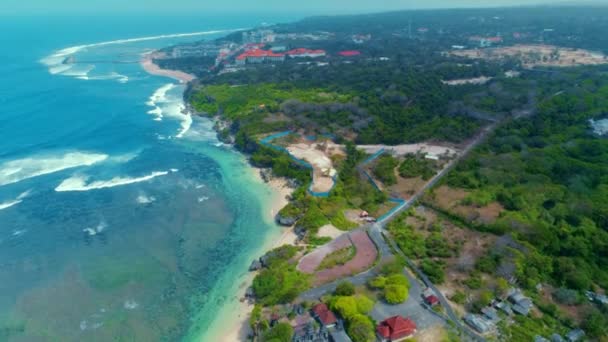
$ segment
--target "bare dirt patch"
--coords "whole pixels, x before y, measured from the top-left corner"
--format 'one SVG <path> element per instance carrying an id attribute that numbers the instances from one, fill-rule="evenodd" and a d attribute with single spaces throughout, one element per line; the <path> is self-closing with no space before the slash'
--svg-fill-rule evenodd
<path id="1" fill-rule="evenodd" d="M 435 190 L 433 196 L 433 202 L 440 208 L 444 210 L 449 210 L 460 203 L 463 199 L 467 197 L 468 193 L 467 191 L 460 189 L 453 188 L 443 185 L 436 189 Z"/>
<path id="2" fill-rule="evenodd" d="M 336 239 L 331 242 L 316 249 L 312 252 L 306 255 L 302 258 L 300 260 L 297 267 L 302 272 L 310 274 L 314 273 L 321 263 L 326 256 L 338 250 L 351 246 L 352 244 L 347 235 L 344 235 Z"/>
<path id="3" fill-rule="evenodd" d="M 404 178 L 400 176 L 397 176 L 397 183 L 389 188 L 389 192 L 399 194 L 400 198 L 408 199 L 421 189 L 422 189 L 427 182 L 420 177 L 412 178 Z"/>
<path id="4" fill-rule="evenodd" d="M 316 192 L 326 192 L 330 191 L 334 184 L 332 177 L 336 176 L 337 172 L 330 157 L 331 156 L 331 152 L 326 144 L 322 143 L 312 143 L 300 142 L 298 143 L 287 145 L 287 149 L 294 157 L 305 161 L 312 165 L 313 169 L 313 177 L 312 190 Z"/>
<path id="5" fill-rule="evenodd" d="M 338 266 L 323 270 L 315 273 L 314 285 L 320 285 L 343 277 L 352 275 L 363 271 L 371 267 L 374 263 L 378 254 L 376 247 L 365 231 L 357 231 L 349 234 L 350 240 L 356 249 L 356 255 L 349 261 L 343 265 Z"/>
<path id="6" fill-rule="evenodd" d="M 508 58 L 514 58 L 519 59 L 524 67 L 531 68 L 539 66 L 544 67 L 569 67 L 585 65 L 599 65 L 608 63 L 608 59 L 604 54 L 587 50 L 567 48 L 550 45 L 513 45 L 515 46 L 483 49 L 455 50 L 450 52 L 451 55 L 476 59 L 498 60 Z"/>
<path id="7" fill-rule="evenodd" d="M 418 342 L 439 342 L 447 340 L 447 333 L 445 329 L 440 325 L 436 325 L 421 331 L 416 334 L 415 339 Z"/>

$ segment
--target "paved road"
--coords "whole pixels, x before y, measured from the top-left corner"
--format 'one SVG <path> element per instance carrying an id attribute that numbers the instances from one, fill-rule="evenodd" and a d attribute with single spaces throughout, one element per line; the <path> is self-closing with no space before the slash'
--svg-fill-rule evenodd
<path id="1" fill-rule="evenodd" d="M 386 224 L 403 212 L 407 210 L 423 196 L 428 190 L 432 188 L 478 145 L 496 128 L 499 122 L 494 122 L 483 130 L 463 151 L 458 157 L 453 160 L 441 171 L 436 175 L 421 189 L 398 209 L 380 221 L 371 225 L 366 225 L 358 229 L 366 230 L 378 248 L 380 257 L 383 261 L 393 255 L 393 249 L 405 258 L 409 266 L 423 282 L 425 286 L 430 287 L 436 294 L 445 310 L 449 320 L 450 320 L 473 341 L 486 341 L 462 322 L 452 309 L 447 300 L 422 271 L 407 257 L 403 253 L 392 239 L 384 239 L 383 234 Z M 383 304 L 375 305 L 372 315 L 374 319 L 379 320 L 397 314 L 404 314 L 411 317 L 420 324 L 422 329 L 440 321 L 439 317 L 422 306 L 422 289 L 417 279 L 405 271 L 406 276 L 410 279 L 411 286 L 409 299 L 405 304 L 395 306 Z M 324 295 L 332 293 L 341 281 L 348 281 L 356 285 L 366 284 L 368 280 L 379 274 L 379 265 L 371 269 L 353 276 L 335 281 L 310 290 L 301 294 L 298 299 L 310 301 L 318 299 Z"/>

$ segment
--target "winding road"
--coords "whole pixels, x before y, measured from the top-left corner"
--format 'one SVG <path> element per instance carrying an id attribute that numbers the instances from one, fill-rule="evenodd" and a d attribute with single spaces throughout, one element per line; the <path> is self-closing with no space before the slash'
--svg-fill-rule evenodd
<path id="1" fill-rule="evenodd" d="M 384 236 L 389 236 L 385 228 L 387 224 L 418 201 L 426 192 L 432 188 L 478 145 L 485 140 L 490 133 L 498 126 L 500 122 L 494 122 L 482 130 L 480 134 L 464 149 L 460 155 L 448 163 L 446 167 L 437 174 L 410 198 L 396 210 L 376 223 L 358 228 L 367 232 L 378 249 L 380 261 L 376 266 L 364 272 L 348 277 L 308 290 L 299 296 L 299 300 L 316 300 L 327 294 L 332 293 L 340 282 L 347 281 L 357 286 L 363 285 L 370 279 L 379 274 L 379 268 L 383 261 L 390 259 L 395 251 L 405 259 L 409 267 L 423 283 L 427 287 L 431 288 L 438 297 L 447 317 L 440 316 L 456 325 L 470 340 L 484 342 L 484 338 L 478 335 L 461 320 L 452 309 L 447 300 L 415 263 L 404 254 L 393 240 Z M 430 322 L 437 320 L 438 314 L 425 307 L 422 303 L 422 290 L 418 283 L 418 279 L 414 278 L 410 273 L 404 270 L 405 274 L 413 285 L 410 291 L 410 299 L 406 303 L 410 303 L 413 298 L 418 299 L 423 312 L 415 310 L 415 306 L 409 306 L 408 312 L 413 310 L 419 321 Z M 388 309 L 384 310 L 375 308 L 373 314 L 379 317 L 389 314 Z M 427 314 L 434 315 L 433 318 L 426 318 Z"/>

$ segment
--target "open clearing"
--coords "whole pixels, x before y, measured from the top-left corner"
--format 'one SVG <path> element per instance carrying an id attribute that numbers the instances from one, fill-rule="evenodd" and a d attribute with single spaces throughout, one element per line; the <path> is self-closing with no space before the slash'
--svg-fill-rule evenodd
<path id="1" fill-rule="evenodd" d="M 378 255 L 376 247 L 365 231 L 356 231 L 351 233 L 345 234 L 328 244 L 318 248 L 309 254 L 303 257 L 298 264 L 297 269 L 305 273 L 314 274 L 314 285 L 317 286 L 344 277 L 359 273 L 368 269 L 373 265 Z M 356 252 L 354 257 L 344 264 L 318 271 L 316 271 L 327 256 L 332 253 L 339 250 L 350 247 L 354 247 Z"/>
<path id="2" fill-rule="evenodd" d="M 302 142 L 288 145 L 287 148 L 290 154 L 299 159 L 304 160 L 311 164 L 313 168 L 313 177 L 312 190 L 315 192 L 326 192 L 330 191 L 334 184 L 333 178 L 337 173 L 333 166 L 332 161 L 329 156 L 333 153 L 328 145 L 321 143 L 307 143 Z"/>
<path id="3" fill-rule="evenodd" d="M 515 46 L 481 49 L 455 50 L 450 52 L 451 55 L 476 59 L 480 59 L 495 60 L 507 58 L 514 58 L 519 59 L 524 67 L 531 68 L 539 66 L 544 67 L 569 67 L 585 65 L 599 65 L 608 63 L 607 56 L 601 53 L 587 50 L 567 48 L 549 45 L 513 45 Z"/>

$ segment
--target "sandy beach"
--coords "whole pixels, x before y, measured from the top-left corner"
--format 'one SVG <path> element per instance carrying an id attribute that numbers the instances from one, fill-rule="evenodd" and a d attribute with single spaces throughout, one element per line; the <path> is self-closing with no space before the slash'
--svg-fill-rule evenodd
<path id="1" fill-rule="evenodd" d="M 179 81 L 182 83 L 187 83 L 197 78 L 193 75 L 180 71 L 163 69 L 161 68 L 153 62 L 154 59 L 166 57 L 163 53 L 157 52 L 150 52 L 142 55 L 142 59 L 140 63 L 143 69 L 150 74 L 158 76 L 163 76 L 171 78 Z"/>
<path id="2" fill-rule="evenodd" d="M 249 318 L 254 306 L 244 299 L 247 288 L 251 285 L 256 273 L 245 270 L 243 276 L 239 279 L 238 289 L 223 307 L 219 308 L 217 315 L 218 319 L 225 318 L 221 327 L 221 331 L 212 331 L 199 338 L 201 342 L 210 338 L 218 342 L 229 342 L 246 341 L 251 331 L 249 324 Z M 272 193 L 272 199 L 262 204 L 263 214 L 268 223 L 275 224 L 275 217 L 280 210 L 289 203 L 287 199 L 294 191 L 287 186 L 287 179 L 274 177 L 269 181 L 265 183 L 270 189 Z M 169 77 L 184 83 L 194 80 L 195 76 L 179 71 L 162 69 L 152 61 L 165 56 L 159 52 L 150 52 L 142 56 L 141 65 L 146 72 L 153 75 Z M 287 244 L 295 244 L 297 236 L 294 232 L 294 227 L 282 228 L 282 233 L 278 236 L 271 233 L 266 240 L 262 241 L 261 254 L 276 247 Z M 260 183 L 264 183 L 260 173 L 260 169 L 251 167 L 251 176 Z"/>
<path id="3" fill-rule="evenodd" d="M 251 285 L 256 272 L 247 272 L 239 281 L 238 291 L 232 299 L 234 305 L 226 305 L 222 311 L 218 313 L 218 317 L 229 317 L 222 326 L 222 331 L 207 337 L 212 337 L 214 341 L 223 342 L 228 342 L 247 341 L 247 338 L 251 331 L 249 324 L 249 318 L 254 306 L 244 299 L 247 288 Z M 274 178 L 266 183 L 272 190 L 275 194 L 270 202 L 263 206 L 268 214 L 267 219 L 273 222 L 277 213 L 288 203 L 287 196 L 291 195 L 294 189 L 288 188 L 286 179 L 280 178 Z M 264 242 L 262 251 L 266 251 L 287 244 L 295 244 L 297 237 L 294 231 L 294 227 L 284 229 L 283 233 L 279 237 L 271 236 Z M 252 168 L 253 176 L 261 182 L 263 181 L 258 168 Z M 200 342 L 206 342 L 201 339 Z"/>

